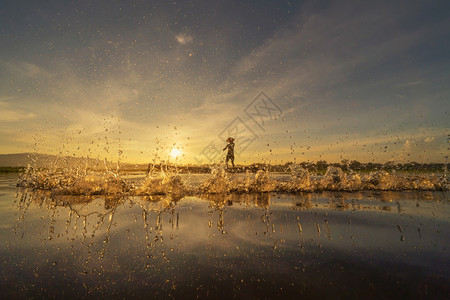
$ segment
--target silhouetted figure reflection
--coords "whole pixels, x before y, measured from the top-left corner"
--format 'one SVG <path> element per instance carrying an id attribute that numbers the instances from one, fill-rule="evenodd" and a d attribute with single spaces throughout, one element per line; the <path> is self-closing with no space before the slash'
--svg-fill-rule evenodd
<path id="1" fill-rule="evenodd" d="M 228 162 L 230 159 L 233 167 L 233 168 L 235 167 L 234 162 L 234 146 L 235 146 L 234 142 L 234 138 L 230 137 L 225 141 L 228 143 L 224 149 L 223 150 L 224 152 L 227 148 L 228 149 L 226 157 L 226 166 L 228 170 Z"/>

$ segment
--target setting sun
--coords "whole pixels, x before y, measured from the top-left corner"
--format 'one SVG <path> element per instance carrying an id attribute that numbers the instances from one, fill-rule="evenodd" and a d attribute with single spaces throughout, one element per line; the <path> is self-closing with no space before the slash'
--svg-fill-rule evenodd
<path id="1" fill-rule="evenodd" d="M 182 151 L 180 149 L 176 148 L 172 148 L 170 154 L 171 157 L 174 158 L 178 158 L 182 153 Z"/>

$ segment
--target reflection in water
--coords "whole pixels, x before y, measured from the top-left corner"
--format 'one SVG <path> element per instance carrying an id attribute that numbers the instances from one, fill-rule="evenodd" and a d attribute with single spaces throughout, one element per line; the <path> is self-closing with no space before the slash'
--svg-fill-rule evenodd
<path id="1" fill-rule="evenodd" d="M 9 247 L 2 249 L 2 254 L 9 253 L 10 260 L 3 262 L 2 285 L 5 295 L 34 296 L 70 296 L 74 297 L 131 296 L 159 298 L 252 297 L 262 298 L 295 297 L 402 297 L 415 296 L 444 298 L 447 294 L 450 275 L 448 265 L 449 205 L 446 192 L 426 191 L 390 191 L 266 193 L 259 192 L 233 193 L 201 193 L 205 185 L 200 181 L 202 188 L 197 195 L 183 196 L 177 192 L 154 194 L 122 193 L 77 195 L 58 192 L 52 189 L 18 189 L 16 199 L 19 221 L 14 224 L 16 235 L 1 234 Z M 261 173 L 259 178 L 239 181 L 250 190 L 258 183 L 268 187 L 275 181 Z M 190 182 L 185 180 L 184 189 L 192 189 Z M 308 181 L 300 172 L 296 180 Z M 174 182 L 180 178 L 168 177 L 167 182 Z M 219 191 L 222 186 L 215 181 L 214 185 Z M 18 273 L 23 274 L 21 278 L 14 277 Z"/>

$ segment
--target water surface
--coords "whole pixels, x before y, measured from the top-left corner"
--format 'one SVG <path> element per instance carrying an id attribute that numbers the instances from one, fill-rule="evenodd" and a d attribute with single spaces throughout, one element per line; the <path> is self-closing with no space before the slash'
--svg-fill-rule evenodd
<path id="1" fill-rule="evenodd" d="M 450 271 L 449 246 L 450 236 L 448 191 L 376 191 L 342 192 L 337 191 L 281 193 L 233 193 L 199 194 L 190 196 L 117 194 L 101 195 L 65 195 L 42 190 L 16 189 L 17 175 L 0 175 L 1 258 L 0 284 L 3 296 L 16 298 L 43 297 L 97 297 L 196 298 L 269 298 L 282 297 L 291 298 L 382 297 L 386 298 L 413 297 L 444 299 L 449 295 Z"/>

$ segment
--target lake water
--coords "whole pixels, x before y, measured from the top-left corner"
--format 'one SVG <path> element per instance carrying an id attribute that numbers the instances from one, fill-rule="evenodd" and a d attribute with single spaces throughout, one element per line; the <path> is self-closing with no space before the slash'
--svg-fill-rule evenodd
<path id="1" fill-rule="evenodd" d="M 374 191 L 346 192 L 342 191 L 302 192 L 235 193 L 201 194 L 177 197 L 166 195 L 111 194 L 82 196 L 16 188 L 18 174 L 0 175 L 0 236 L 1 240 L 0 285 L 2 298 L 97 298 L 102 297 L 125 298 L 279 298 L 416 298 L 447 299 L 450 294 L 450 205 L 447 191 Z"/>

